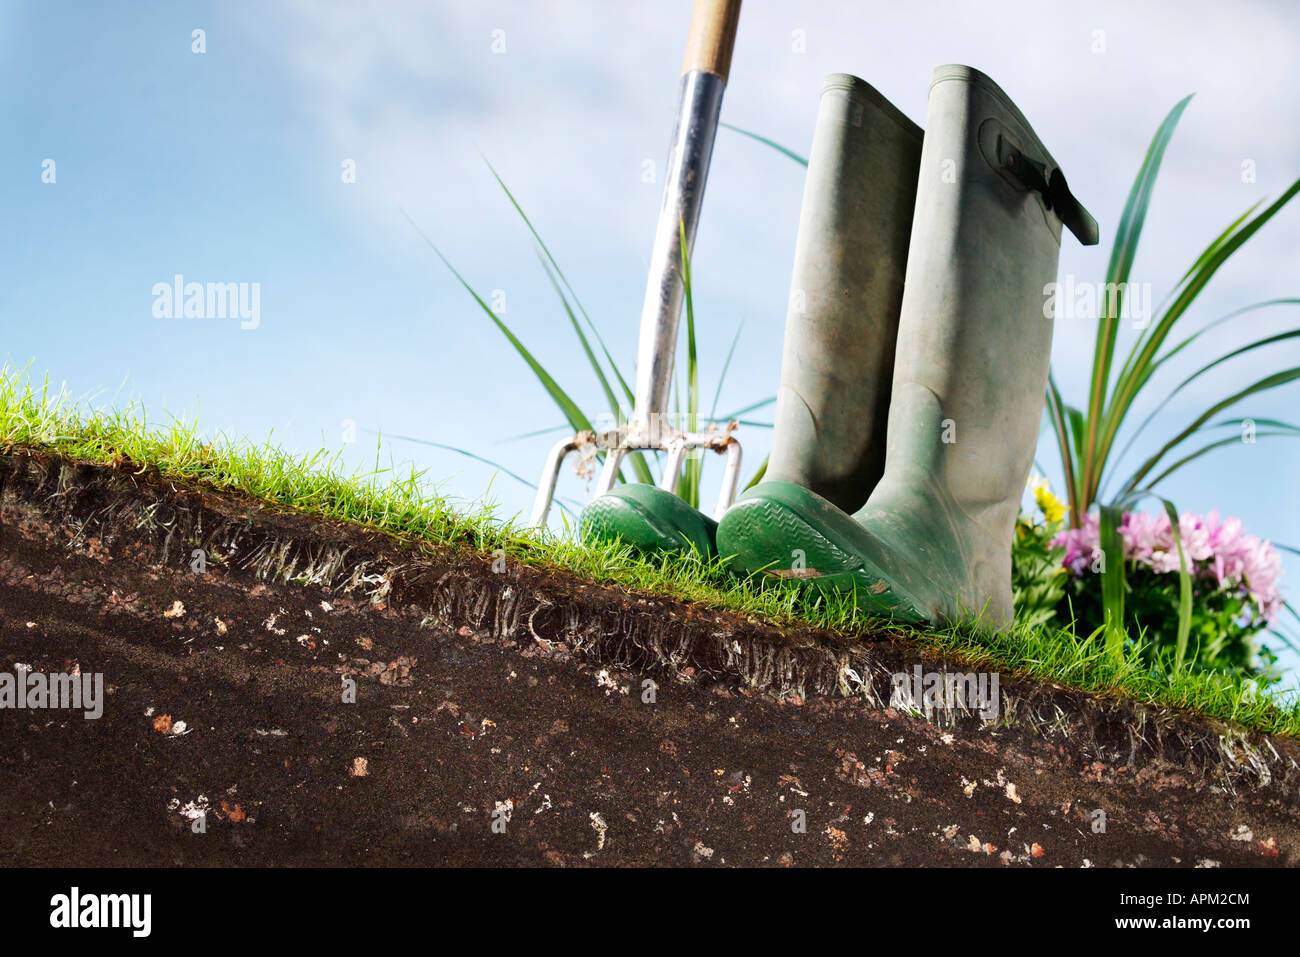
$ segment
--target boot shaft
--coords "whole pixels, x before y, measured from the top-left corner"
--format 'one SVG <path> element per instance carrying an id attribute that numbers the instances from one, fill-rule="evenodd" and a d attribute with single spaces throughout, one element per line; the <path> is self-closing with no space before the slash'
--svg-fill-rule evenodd
<path id="1" fill-rule="evenodd" d="M 1043 406 L 1052 339 L 1052 319 L 1044 315 L 1045 287 L 1056 278 L 1063 215 L 1095 243 L 1095 225 L 1064 187 L 1058 167 L 1020 111 L 989 77 L 966 66 L 943 66 L 933 75 L 895 363 L 887 465 L 891 484 L 936 481 L 953 494 L 969 517 L 1009 535 L 1033 456 Z"/>
<path id="2" fill-rule="evenodd" d="M 824 82 L 804 189 L 786 326 L 772 450 L 766 478 L 792 482 L 813 490 L 848 512 L 862 506 L 884 470 L 885 431 L 900 306 L 923 132 L 866 82 L 845 74 L 833 74 Z"/>

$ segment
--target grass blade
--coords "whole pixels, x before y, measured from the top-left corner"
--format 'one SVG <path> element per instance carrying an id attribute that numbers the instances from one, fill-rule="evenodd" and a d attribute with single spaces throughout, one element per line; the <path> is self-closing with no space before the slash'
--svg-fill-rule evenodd
<path id="1" fill-rule="evenodd" d="M 506 325 L 469 284 L 437 247 L 423 232 L 407 213 L 401 210 L 408 221 L 507 339 L 532 370 L 547 392 L 560 409 L 575 432 L 592 430 L 592 425 L 576 404 Z"/>
<path id="2" fill-rule="evenodd" d="M 687 323 L 687 416 L 686 431 L 695 432 L 698 427 L 699 391 L 698 360 L 692 290 L 692 279 L 683 220 L 679 220 L 679 237 L 684 300 Z M 699 451 L 694 451 L 686 457 L 682 482 L 683 492 L 681 496 L 693 507 L 698 508 L 702 463 Z"/>
<path id="3" fill-rule="evenodd" d="M 592 349 L 588 340 L 570 306 L 567 298 L 550 265 L 539 251 L 539 260 L 561 302 L 590 365 L 594 371 L 607 400 L 608 405 L 615 422 L 619 419 L 620 414 L 619 403 Z M 640 482 L 653 485 L 653 477 L 643 455 L 638 451 L 633 451 L 626 456 Z M 620 467 L 618 481 L 623 481 Z M 604 457 L 603 453 L 598 457 L 603 461 Z"/>
<path id="4" fill-rule="evenodd" d="M 604 355 L 625 394 L 629 405 L 634 402 L 634 394 L 619 370 L 598 330 L 588 315 L 568 280 L 544 241 L 514 196 L 490 162 L 480 153 L 489 170 L 521 218 L 559 277 L 601 348 Z"/>
<path id="5" fill-rule="evenodd" d="M 721 369 L 714 396 L 711 405 L 708 421 L 712 423 L 716 422 L 716 410 L 727 374 L 744 326 L 743 319 L 738 326 Z"/>
<path id="6" fill-rule="evenodd" d="M 1187 438 L 1199 430 L 1210 418 L 1239 401 L 1254 394 L 1281 386 L 1300 378 L 1300 367 L 1295 367 L 1266 377 L 1214 404 L 1146 461 L 1124 486 L 1125 493 L 1132 490 L 1152 471 L 1165 455 Z"/>
<path id="7" fill-rule="evenodd" d="M 1070 522 L 1072 527 L 1078 527 L 1081 520 L 1081 511 L 1076 478 L 1076 460 L 1072 453 L 1070 434 L 1066 421 L 1065 405 L 1062 399 L 1053 375 L 1049 372 L 1049 379 L 1047 395 L 1047 410 L 1050 423 L 1057 440 L 1067 489 L 1067 498 L 1070 508 Z"/>
<path id="8" fill-rule="evenodd" d="M 1235 317 L 1252 311 L 1277 305 L 1300 305 L 1300 298 L 1283 298 L 1260 302 L 1239 309 L 1220 317 L 1186 338 L 1167 352 L 1152 361 L 1151 368 L 1152 376 L 1165 363 L 1204 334 Z M 1151 422 L 1154 418 L 1166 405 L 1169 397 L 1166 397 L 1143 421 L 1130 435 L 1127 441 L 1118 454 L 1118 460 L 1122 460 L 1131 448 L 1135 439 Z"/>
<path id="9" fill-rule="evenodd" d="M 1135 344 L 1131 361 L 1126 363 L 1127 370 L 1119 379 L 1109 408 L 1106 412 L 1097 454 L 1099 466 L 1090 488 L 1095 492 L 1100 483 L 1100 470 L 1108 457 L 1119 428 L 1138 393 L 1149 380 L 1155 356 L 1175 323 L 1186 311 L 1224 262 L 1292 199 L 1300 190 L 1300 179 L 1297 179 L 1279 199 L 1221 243 L 1183 286 L 1172 304 L 1153 328 L 1150 336 Z"/>
<path id="10" fill-rule="evenodd" d="M 1218 448 L 1241 444 L 1242 440 L 1238 435 L 1212 442 L 1187 455 L 1173 463 L 1151 480 L 1148 486 L 1153 488 L 1179 468 Z M 1298 438 L 1300 434 L 1288 431 L 1268 431 L 1257 433 L 1257 438 L 1272 437 L 1287 437 Z"/>
<path id="11" fill-rule="evenodd" d="M 807 158 L 772 140 L 759 134 L 741 128 L 721 121 L 719 125 L 755 140 L 785 155 L 806 168 L 808 164 Z"/>
<path id="12" fill-rule="evenodd" d="M 398 440 L 430 447 L 452 452 L 487 465 L 532 489 L 537 490 L 536 483 L 529 481 L 501 464 L 472 452 L 461 448 L 434 441 L 399 434 L 385 433 L 385 438 Z M 560 500 L 556 499 L 556 503 L 573 517 L 574 513 L 563 504 Z M 365 428 L 364 432 L 379 436 L 380 432 L 376 430 Z"/>
<path id="13" fill-rule="evenodd" d="M 1180 589 L 1178 626 L 1176 638 L 1176 651 L 1175 668 L 1180 671 L 1185 659 L 1187 643 L 1190 630 L 1192 607 L 1192 595 L 1191 578 L 1186 555 L 1181 540 L 1179 516 L 1171 500 L 1161 498 L 1170 521 L 1173 536 L 1179 557 L 1179 571 Z"/>
<path id="14" fill-rule="evenodd" d="M 723 421 L 728 421 L 732 419 L 737 419 L 746 413 L 772 405 L 776 402 L 776 396 L 771 396 L 734 411 L 728 415 L 722 417 Z"/>
<path id="15" fill-rule="evenodd" d="M 570 427 L 566 424 L 561 424 L 556 426 L 540 429 L 498 440 L 498 444 L 514 442 L 546 435 L 567 432 Z"/>
<path id="16" fill-rule="evenodd" d="M 1143 227 L 1147 210 L 1164 154 L 1180 119 L 1191 99 L 1190 95 L 1175 105 L 1157 130 L 1125 204 L 1107 271 L 1108 290 L 1127 283 Z M 1104 463 L 1098 445 L 1116 342 L 1121 308 L 1119 297 L 1108 296 L 1097 334 L 1087 414 L 1087 430 L 1083 455 L 1083 493 L 1086 500 L 1091 501 Z"/>
<path id="17" fill-rule="evenodd" d="M 1124 546 L 1119 527 L 1122 517 L 1122 510 L 1114 505 L 1102 505 L 1100 509 L 1099 540 L 1103 560 L 1102 577 L 1103 605 L 1106 630 L 1106 646 L 1111 656 L 1117 659 L 1122 657 L 1124 638 L 1124 598 L 1126 586 L 1125 575 Z"/>

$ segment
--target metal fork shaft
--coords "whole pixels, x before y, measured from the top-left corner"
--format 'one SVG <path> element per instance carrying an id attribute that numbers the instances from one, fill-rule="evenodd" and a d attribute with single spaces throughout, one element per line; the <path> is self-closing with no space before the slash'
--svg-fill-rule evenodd
<path id="1" fill-rule="evenodd" d="M 637 376 L 631 429 L 634 437 L 648 429 L 651 414 L 666 412 L 683 295 L 681 233 L 685 233 L 688 258 L 694 242 L 726 82 L 721 76 L 693 69 L 682 76 L 681 98 L 669 155 L 669 162 L 641 316 L 637 358 Z"/>

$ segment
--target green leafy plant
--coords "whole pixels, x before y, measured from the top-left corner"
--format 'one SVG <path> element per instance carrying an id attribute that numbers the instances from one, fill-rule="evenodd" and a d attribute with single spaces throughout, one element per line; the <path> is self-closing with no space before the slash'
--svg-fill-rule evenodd
<path id="1" fill-rule="evenodd" d="M 1097 517 L 1089 516 L 1082 527 L 1065 530 L 1052 541 L 1065 549 L 1063 564 L 1069 571 L 1067 593 L 1061 611 L 1083 631 L 1108 625 L 1104 590 L 1098 586 L 1099 568 L 1117 559 L 1123 562 L 1127 615 L 1139 630 L 1135 643 L 1148 662 L 1167 654 L 1175 666 L 1237 674 L 1267 685 L 1280 677 L 1273 667 L 1277 659 L 1259 640 L 1262 632 L 1281 614 L 1284 605 L 1276 582 L 1281 570 L 1280 556 L 1270 544 L 1246 532 L 1238 519 L 1222 520 L 1216 512 L 1203 516 L 1186 513 L 1180 516 L 1131 512 L 1124 514 L 1119 530 L 1122 541 L 1116 552 L 1102 549 Z M 1183 592 L 1184 577 L 1191 582 L 1190 592 Z"/>
<path id="2" fill-rule="evenodd" d="M 1211 329 L 1253 311 L 1275 306 L 1300 304 L 1300 298 L 1277 299 L 1253 304 L 1228 314 L 1164 349 L 1173 329 L 1224 263 L 1300 191 L 1300 178 L 1273 203 L 1252 216 L 1262 203 L 1256 203 L 1215 238 L 1176 284 L 1160 316 L 1142 330 L 1117 372 L 1113 368 L 1125 298 L 1129 290 L 1130 276 L 1160 165 L 1180 118 L 1191 99 L 1189 95 L 1169 112 L 1155 135 L 1125 204 L 1106 274 L 1086 410 L 1065 404 L 1053 378 L 1048 389 L 1047 408 L 1061 457 L 1072 524 L 1077 527 L 1092 506 L 1102 500 L 1103 485 L 1112 478 L 1108 466 L 1123 456 L 1114 454 L 1118 435 L 1155 373 Z M 1246 419 L 1232 418 L 1209 424 L 1215 416 L 1244 399 L 1300 379 L 1300 367 L 1277 370 L 1216 401 L 1171 438 L 1120 484 L 1114 499 L 1116 503 L 1143 494 L 1185 464 L 1240 437 L 1220 438 L 1151 475 L 1185 441 L 1210 430 L 1229 428 L 1240 430 Z M 1300 328 L 1254 340 L 1204 364 L 1175 387 L 1130 435 L 1122 451 L 1127 451 L 1174 395 L 1228 360 L 1299 337 Z M 1300 435 L 1300 427 L 1270 419 L 1254 420 L 1269 428 L 1259 436 Z"/>
<path id="3" fill-rule="evenodd" d="M 1039 628 L 1054 624 L 1064 595 L 1069 573 L 1063 563 L 1065 546 L 1054 541 L 1065 525 L 1065 509 L 1051 492 L 1046 480 L 1030 482 L 1035 494 L 1035 508 L 1027 512 L 1022 510 L 1017 522 L 1012 545 L 1012 584 L 1016 622 L 1028 627 Z"/>
<path id="4" fill-rule="evenodd" d="M 1188 96 L 1176 104 L 1157 129 L 1125 204 L 1107 270 L 1087 401 L 1083 409 L 1066 404 L 1052 375 L 1047 392 L 1047 416 L 1055 436 L 1065 481 L 1071 522 L 1076 529 L 1095 505 L 1099 511 L 1101 547 L 1109 554 L 1123 553 L 1117 530 L 1124 512 L 1144 497 L 1155 495 L 1177 522 L 1173 504 L 1155 493 L 1154 488 L 1176 470 L 1213 450 L 1240 441 L 1239 433 L 1224 438 L 1224 429 L 1239 431 L 1251 421 L 1239 417 L 1210 421 L 1244 399 L 1300 379 L 1300 368 L 1279 369 L 1216 401 L 1165 442 L 1107 497 L 1104 492 L 1117 463 L 1173 396 L 1229 360 L 1299 337 L 1300 328 L 1257 339 L 1203 364 L 1174 388 L 1132 432 L 1120 453 L 1115 451 L 1119 433 L 1157 372 L 1211 329 L 1253 311 L 1275 306 L 1300 304 L 1297 298 L 1268 300 L 1235 311 L 1166 346 L 1175 328 L 1222 265 L 1300 191 L 1300 179 L 1263 210 L 1257 202 L 1215 238 L 1176 284 L 1158 317 L 1141 331 L 1118 370 L 1113 369 L 1125 297 L 1160 165 L 1181 116 L 1192 98 Z M 1125 562 L 1112 561 L 1101 576 L 1102 601 L 1112 650 L 1120 638 L 1125 596 L 1134 592 L 1124 582 Z M 1177 647 L 1185 648 L 1191 627 L 1191 575 L 1180 549 Z M 1300 428 L 1274 419 L 1254 419 L 1258 437 L 1297 436 Z M 1217 432 L 1217 437 L 1189 453 L 1184 446 L 1190 439 Z M 1175 453 L 1182 457 L 1161 467 Z"/>

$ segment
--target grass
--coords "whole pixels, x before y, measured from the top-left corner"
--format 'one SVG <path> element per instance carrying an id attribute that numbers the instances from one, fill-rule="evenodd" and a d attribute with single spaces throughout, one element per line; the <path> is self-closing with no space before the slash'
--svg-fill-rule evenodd
<path id="1" fill-rule="evenodd" d="M 268 441 L 261 445 L 219 436 L 205 440 L 196 423 L 177 420 L 151 425 L 136 402 L 119 409 L 82 407 L 61 390 L 52 393 L 47 382 L 35 388 L 25 373 L 0 366 L 0 454 L 23 450 L 55 454 L 80 462 L 154 469 L 169 480 L 250 496 L 273 505 L 393 534 L 406 539 L 467 548 L 486 553 L 500 548 L 520 563 L 565 571 L 591 581 L 666 595 L 763 619 L 778 625 L 822 627 L 851 636 L 893 634 L 926 649 L 964 659 L 970 666 L 1030 679 L 1040 679 L 1102 695 L 1119 695 L 1152 705 L 1192 711 L 1261 732 L 1300 736 L 1300 702 L 1294 694 L 1266 694 L 1240 678 L 1194 671 L 1166 660 L 1151 668 L 1134 649 L 1111 655 L 1099 633 L 1087 636 L 1020 625 L 1001 635 L 978 635 L 967 629 L 918 630 L 860 618 L 851 596 L 827 599 L 730 577 L 720 563 L 677 557 L 645 558 L 619 545 L 584 546 L 564 535 L 526 531 L 512 521 L 502 521 L 488 505 L 461 507 L 429 488 L 423 472 L 379 466 L 347 472 L 341 466 L 341 453 L 294 456 Z"/>

